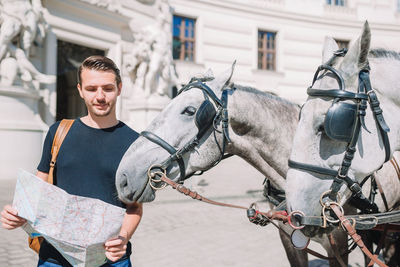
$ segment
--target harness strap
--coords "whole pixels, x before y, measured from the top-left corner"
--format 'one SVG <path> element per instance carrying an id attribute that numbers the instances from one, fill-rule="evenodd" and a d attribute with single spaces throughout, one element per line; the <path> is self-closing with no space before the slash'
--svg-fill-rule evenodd
<path id="1" fill-rule="evenodd" d="M 373 255 L 367 248 L 361 238 L 362 237 L 358 235 L 348 219 L 344 216 L 342 212 L 336 204 L 331 204 L 330 206 L 340 221 L 342 226 L 351 237 L 364 253 L 367 256 L 375 263 L 382 267 L 384 267 L 382 266 L 388 267 L 387 265 L 382 262 L 378 259 L 377 255 Z"/>
<path id="2" fill-rule="evenodd" d="M 230 138 L 228 129 L 229 125 L 228 111 L 227 107 L 228 101 L 228 89 L 224 89 L 221 96 L 222 108 L 222 125 L 223 133 L 224 137 L 228 143 L 228 144 L 231 143 L 231 139 Z M 224 143 L 225 145 L 225 142 Z"/>
<path id="3" fill-rule="evenodd" d="M 375 178 L 375 181 L 383 201 L 385 208 L 386 211 L 389 211 L 389 208 L 386 196 L 384 192 L 381 184 L 379 180 Z"/>
<path id="4" fill-rule="evenodd" d="M 327 90 L 319 89 L 314 89 L 310 87 L 307 90 L 307 94 L 311 96 L 320 97 L 329 97 L 353 100 L 368 100 L 368 95 L 361 93 L 355 93 L 338 89 L 331 89 Z"/>
<path id="5" fill-rule="evenodd" d="M 400 232 L 400 224 L 398 223 L 387 223 L 389 224 L 378 225 L 371 229 L 373 230 L 380 231 L 384 231 L 385 229 L 385 227 L 387 227 L 387 231 L 390 232 Z"/>
<path id="6" fill-rule="evenodd" d="M 354 205 L 359 209 L 370 213 L 373 212 L 377 212 L 376 204 L 370 202 L 363 194 L 361 188 L 358 183 L 355 182 L 350 178 L 347 175 L 343 177 L 338 178 L 338 171 L 314 165 L 297 162 L 289 159 L 288 162 L 288 167 L 292 168 L 324 175 L 326 175 L 325 177 L 317 176 L 321 180 L 333 180 L 332 187 L 331 186 L 332 191 L 338 191 L 344 180 L 348 186 L 348 188 L 353 192 L 352 196 Z M 330 199 L 335 198 L 335 196 L 331 194 Z"/>
<path id="7" fill-rule="evenodd" d="M 222 106 L 222 102 L 215 94 L 211 88 L 201 81 L 195 81 L 197 82 L 190 83 L 181 89 L 178 94 L 179 96 L 179 94 L 192 88 L 197 88 L 201 89 L 207 93 L 211 98 L 217 106 Z"/>
<path id="8" fill-rule="evenodd" d="M 395 157 L 392 157 L 392 159 L 390 161 L 392 164 L 396 172 L 399 179 L 400 181 L 400 168 L 398 163 Z"/>
<path id="9" fill-rule="evenodd" d="M 368 106 L 368 103 L 366 99 L 362 99 L 358 104 L 358 117 L 360 118 L 360 122 L 363 128 L 369 133 L 371 133 L 366 126 L 365 122 L 366 110 Z M 365 84 L 363 80 L 361 79 L 359 79 L 358 93 L 359 92 L 361 92 L 366 94 L 365 88 Z"/>
<path id="10" fill-rule="evenodd" d="M 172 162 L 176 161 L 178 163 L 180 171 L 180 176 L 179 181 L 182 181 L 196 173 L 193 173 L 186 176 L 186 170 L 183 156 L 188 152 L 192 151 L 199 143 L 204 134 L 210 127 L 214 127 L 213 133 L 216 140 L 216 136 L 215 131 L 220 132 L 216 127 L 216 123 L 222 122 L 222 131 L 223 137 L 222 150 L 218 142 L 216 142 L 221 154 L 219 159 L 211 167 L 217 165 L 222 160 L 230 156 L 231 155 L 225 155 L 226 142 L 230 143 L 231 141 L 229 135 L 229 122 L 227 106 L 228 100 L 228 89 L 224 89 L 225 84 L 223 88 L 221 99 L 219 99 L 211 88 L 204 83 L 204 81 L 212 80 L 212 78 L 192 78 L 189 83 L 182 88 L 178 94 L 186 91 L 192 88 L 197 88 L 202 90 L 202 91 L 207 102 L 210 97 L 218 109 L 218 113 L 213 115 L 214 119 L 204 127 L 199 128 L 198 134 L 194 137 L 181 148 L 180 149 L 176 149 L 167 142 L 152 132 L 146 131 L 141 132 L 141 135 L 150 141 L 160 146 L 166 150 L 171 154 L 165 161 L 156 165 L 166 170 Z M 142 190 L 142 194 L 146 187 L 145 185 Z M 205 172 L 202 169 L 200 173 Z"/>
<path id="11" fill-rule="evenodd" d="M 364 70 L 359 72 L 359 78 L 363 81 L 365 90 L 369 97 L 369 102 L 375 118 L 378 123 L 382 139 L 384 144 L 385 150 L 385 162 L 389 161 L 391 155 L 390 154 L 390 144 L 389 139 L 387 134 L 390 130 L 383 116 L 383 112 L 381 108 L 380 107 L 380 103 L 377 97 L 375 92 L 372 89 L 372 87 L 370 81 L 369 72 L 368 70 Z"/>
<path id="12" fill-rule="evenodd" d="M 387 232 L 389 228 L 389 224 L 385 224 L 382 232 L 377 246 L 375 251 L 374 254 L 378 256 L 384 244 L 384 241 L 386 237 Z M 373 180 L 371 181 L 374 181 L 379 191 L 382 198 L 382 200 L 384 204 L 386 212 L 390 211 L 389 210 L 389 207 L 387 201 L 387 200 L 380 182 L 378 179 L 377 180 L 374 174 L 373 176 Z M 368 267 L 373 266 L 373 261 L 371 260 L 368 265 Z"/>
<path id="13" fill-rule="evenodd" d="M 175 157 L 172 157 L 177 154 L 177 150 L 176 149 L 154 133 L 147 131 L 143 131 L 139 134 L 144 137 L 150 141 L 160 146 L 170 153 L 173 156 L 170 156 L 162 165 L 163 165 L 170 162 L 171 161 L 177 161 L 180 171 L 180 180 L 184 181 L 185 175 L 185 167 L 183 159 L 179 156 Z"/>
<path id="14" fill-rule="evenodd" d="M 313 86 L 315 82 L 318 78 L 319 73 L 323 70 L 328 70 L 335 74 L 335 78 L 336 78 L 339 84 L 339 87 L 340 91 L 344 90 L 345 86 L 344 80 L 340 74 L 339 75 L 338 71 L 331 66 L 326 64 L 321 64 L 323 65 L 320 65 L 314 75 L 313 80 L 311 87 Z"/>
<path id="15" fill-rule="evenodd" d="M 397 230 L 395 229 L 400 230 L 400 224 L 392 224 L 400 221 L 400 211 L 396 209 L 396 211 L 368 214 L 352 215 L 348 215 L 345 217 L 352 221 L 355 220 L 355 228 L 358 230 L 371 230 L 369 229 L 378 230 L 384 229 L 378 225 L 389 224 L 389 229 Z M 322 216 L 300 216 L 299 223 L 302 225 L 318 226 L 320 227 L 324 225 Z"/>

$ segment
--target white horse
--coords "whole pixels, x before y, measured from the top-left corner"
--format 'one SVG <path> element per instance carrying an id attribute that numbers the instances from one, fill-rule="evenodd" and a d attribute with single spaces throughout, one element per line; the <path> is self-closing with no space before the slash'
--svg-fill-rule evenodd
<path id="1" fill-rule="evenodd" d="M 298 164 L 292 165 L 287 174 L 286 194 L 288 211 L 298 211 L 304 213 L 304 217 L 313 216 L 321 217 L 322 207 L 319 200 L 321 196 L 329 196 L 332 189 L 333 178 L 325 172 L 319 173 L 314 170 L 318 167 L 330 170 L 339 171 L 342 164 L 344 169 L 351 163 L 347 173 L 348 181 L 361 183 L 363 179 L 378 170 L 385 163 L 385 158 L 390 156 L 400 148 L 399 130 L 400 123 L 398 116 L 400 109 L 400 84 L 397 77 L 400 72 L 400 57 L 398 53 L 381 49 L 370 50 L 370 42 L 371 36 L 369 26 L 365 23 L 361 37 L 354 44 L 343 58 L 337 58 L 330 62 L 331 55 L 339 48 L 333 39 L 326 39 L 323 51 L 323 64 L 327 62 L 333 69 L 325 68 L 321 69 L 320 75 L 316 75 L 311 90 L 307 91 L 311 94 L 302 108 L 299 122 L 294 139 L 290 160 Z M 354 159 L 348 159 L 344 165 L 343 162 L 349 140 L 344 142 L 332 137 L 332 131 L 342 130 L 346 132 L 347 128 L 340 129 L 340 124 L 334 129 L 329 128 L 338 120 L 343 123 L 351 121 L 348 127 L 352 127 L 356 122 L 348 119 L 352 112 L 352 105 L 357 102 L 353 99 L 328 96 L 330 89 L 345 89 L 345 92 L 357 93 L 359 86 L 359 75 L 364 75 L 370 66 L 370 80 L 373 90 L 376 94 L 383 112 L 383 117 L 390 129 L 387 133 L 390 144 L 390 149 L 385 145 L 384 130 L 380 130 L 383 121 L 377 122 L 370 106 L 366 109 L 365 124 L 360 129 L 360 134 L 354 138 L 355 148 Z M 400 201 L 400 186 L 397 175 L 390 175 L 386 177 L 382 175 L 378 179 L 381 183 L 389 203 L 389 208 L 394 208 Z M 345 116 L 330 117 L 329 110 L 335 103 L 348 103 L 340 106 L 342 110 L 345 106 L 351 111 Z M 343 206 L 351 196 L 351 192 L 344 182 L 336 196 L 342 196 L 336 199 Z M 306 235 L 314 236 L 322 232 L 323 228 L 308 226 L 302 230 Z M 377 204 L 379 211 L 386 211 L 383 203 L 377 195 Z M 368 94 L 370 102 L 373 91 Z M 349 134 L 354 136 L 355 128 Z M 315 94 L 317 88 L 322 90 Z M 385 173 L 385 168 L 380 172 Z"/>
<path id="2" fill-rule="evenodd" d="M 231 143 L 226 145 L 226 152 L 240 156 L 266 176 L 274 186 L 283 190 L 285 186 L 284 178 L 288 169 L 287 162 L 294 133 L 298 118 L 299 109 L 297 105 L 271 94 L 261 92 L 252 88 L 235 86 L 235 89 L 229 90 L 228 97 L 229 131 Z M 116 184 L 119 196 L 121 200 L 128 203 L 133 201 L 148 202 L 154 200 L 155 194 L 148 182 L 147 171 L 150 165 L 163 163 L 170 155 L 165 149 L 142 136 L 133 143 L 124 156 L 117 171 Z M 152 122 L 146 130 L 155 134 L 176 148 L 183 148 L 199 131 L 196 125 L 196 112 L 205 100 L 204 91 L 194 88 L 181 93 L 172 100 Z M 186 177 L 200 170 L 208 170 L 219 160 L 221 153 L 217 145 L 223 146 L 223 135 L 217 132 L 214 139 L 213 127 L 210 127 L 194 149 L 183 155 Z M 228 84 L 233 69 L 230 69 L 218 77 L 206 83 L 219 99 L 224 85 Z M 168 176 L 172 179 L 178 179 L 180 172 L 179 165 L 174 161 L 168 171 Z"/>
<path id="3" fill-rule="evenodd" d="M 240 156 L 266 176 L 277 189 L 284 190 L 285 183 L 284 178 L 288 169 L 287 162 L 300 108 L 295 104 L 271 94 L 262 92 L 252 88 L 237 86 L 228 94 L 229 134 L 231 142 L 226 147 L 226 152 Z M 160 146 L 141 136 L 133 143 L 124 156 L 118 169 L 116 184 L 120 199 L 127 203 L 135 201 L 147 202 L 155 199 L 155 191 L 149 186 L 147 174 L 148 168 L 154 164 L 159 164 L 170 156 L 168 152 Z M 206 98 L 202 90 L 193 88 L 178 95 L 154 120 L 146 130 L 155 134 L 176 148 L 183 148 L 198 132 L 195 121 L 195 114 Z M 186 175 L 212 168 L 220 159 L 223 140 L 223 135 L 216 133 L 215 139 L 211 127 L 193 150 L 183 155 Z M 307 266 L 307 256 L 305 252 L 294 249 L 286 235 L 280 233 L 289 260 L 292 266 Z M 229 83 L 233 71 L 233 67 L 216 78 L 206 83 L 219 98 L 225 85 Z M 180 169 L 178 163 L 174 162 L 168 170 L 168 177 L 177 180 L 180 175 Z"/>

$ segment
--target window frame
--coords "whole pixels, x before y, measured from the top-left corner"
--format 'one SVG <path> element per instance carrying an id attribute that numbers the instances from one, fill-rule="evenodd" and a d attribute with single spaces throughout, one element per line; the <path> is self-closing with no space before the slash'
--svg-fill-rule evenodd
<path id="1" fill-rule="evenodd" d="M 325 0 L 325 4 L 331 6 L 340 6 L 345 7 L 347 5 L 346 0 Z"/>
<path id="2" fill-rule="evenodd" d="M 176 60 L 188 62 L 196 62 L 196 30 L 197 18 L 192 17 L 178 14 L 173 14 L 172 31 L 172 50 L 173 60 Z M 174 35 L 175 25 L 174 21 L 175 17 L 181 18 L 181 23 L 180 27 L 184 26 L 182 31 L 179 27 L 179 36 Z M 176 36 L 180 43 L 180 48 L 179 57 L 175 58 L 174 55 L 174 40 Z M 187 29 L 186 24 L 187 19 L 193 21 L 193 28 L 191 31 L 192 38 L 191 36 L 185 36 L 186 30 Z M 192 49 L 185 47 L 187 44 L 191 44 Z"/>
<path id="3" fill-rule="evenodd" d="M 277 70 L 277 38 L 278 32 L 276 31 L 260 29 L 257 29 L 257 63 L 256 65 L 258 70 L 274 71 L 275 73 Z M 273 35 L 272 44 L 272 48 L 268 48 L 268 42 L 271 40 L 268 40 L 268 35 Z M 261 42 L 262 42 L 262 46 L 260 48 L 260 34 L 262 35 Z M 272 60 L 269 60 L 268 57 L 269 54 L 272 54 Z M 269 64 L 271 64 L 273 68 L 268 68 Z M 260 52 L 261 54 L 261 59 L 260 56 Z M 260 63 L 261 60 L 261 65 Z"/>

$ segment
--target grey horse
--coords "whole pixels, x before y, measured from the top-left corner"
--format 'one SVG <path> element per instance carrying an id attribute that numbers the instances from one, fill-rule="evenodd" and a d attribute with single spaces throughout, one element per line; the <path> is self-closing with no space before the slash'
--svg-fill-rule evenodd
<path id="1" fill-rule="evenodd" d="M 268 178 L 275 187 L 281 190 L 285 190 L 285 182 L 284 178 L 288 169 L 287 161 L 290 152 L 292 140 L 299 116 L 299 106 L 295 104 L 269 93 L 264 93 L 252 88 L 235 85 L 228 95 L 229 132 L 231 143 L 227 145 L 226 152 L 240 156 L 248 162 Z M 118 169 L 116 184 L 120 199 L 127 203 L 135 201 L 147 202 L 155 199 L 155 193 L 148 182 L 147 171 L 150 166 L 163 162 L 170 156 L 166 150 L 142 136 L 133 143 L 124 156 Z M 205 100 L 202 90 L 193 88 L 178 95 L 155 119 L 146 130 L 155 134 L 176 148 L 183 148 L 198 132 L 195 115 L 197 110 Z M 187 176 L 197 171 L 212 168 L 222 155 L 219 147 L 223 142 L 223 134 L 216 134 L 214 139 L 211 127 L 195 148 L 183 156 Z M 307 266 L 308 258 L 304 251 L 294 249 L 287 235 L 280 231 L 280 236 L 284 245 L 291 266 Z M 207 84 L 219 98 L 222 93 L 221 89 L 230 81 L 233 69 L 230 69 Z M 179 179 L 180 169 L 178 164 L 174 162 L 168 171 L 168 176 L 172 179 Z M 341 230 L 335 236 L 336 242 L 340 244 L 347 244 L 347 239 Z M 334 255 L 326 237 L 319 240 L 328 252 L 329 257 Z M 347 246 L 340 246 L 341 253 L 345 253 Z M 332 266 L 337 265 L 336 261 L 332 261 Z M 343 259 L 347 261 L 347 255 Z"/>
<path id="2" fill-rule="evenodd" d="M 370 49 L 371 33 L 367 22 L 365 23 L 361 37 L 357 40 L 344 57 L 333 60 L 329 64 L 335 70 L 325 69 L 316 78 L 311 90 L 317 89 L 322 91 L 319 96 L 313 95 L 308 98 L 302 109 L 300 119 L 294 139 L 290 160 L 297 163 L 316 166 L 334 171 L 339 170 L 346 152 L 347 142 L 332 137 L 330 126 L 325 120 L 330 116 L 329 110 L 335 100 L 331 97 L 326 97 L 326 91 L 339 88 L 341 81 L 337 77 L 342 77 L 346 92 L 357 92 L 362 71 L 364 76 L 366 70 L 370 69 L 370 79 L 373 91 L 379 99 L 385 121 L 390 128 L 388 135 L 390 149 L 386 149 L 383 130 L 379 130 L 381 124 L 377 122 L 371 108 L 367 108 L 365 118 L 365 128 L 361 127 L 360 134 L 356 139 L 356 150 L 348 172 L 348 177 L 353 181 L 360 183 L 366 177 L 372 174 L 382 166 L 386 157 L 392 156 L 393 152 L 400 150 L 399 125 L 398 114 L 400 110 L 398 74 L 400 70 L 400 57 L 398 53 L 382 49 Z M 301 170 L 295 164 L 287 173 L 286 193 L 288 210 L 301 212 L 306 216 L 321 216 L 322 209 L 320 198 L 330 192 L 333 179 L 328 175 L 319 174 L 306 168 Z M 390 209 L 395 208 L 400 200 L 400 184 L 396 175 L 385 175 L 387 169 L 383 168 L 381 175 L 378 179 L 381 183 L 386 195 Z M 325 42 L 322 63 L 328 62 L 332 55 L 338 48 L 334 40 L 328 38 Z M 343 206 L 349 200 L 351 193 L 348 187 L 343 184 L 339 191 L 340 199 L 336 200 Z M 306 235 L 315 236 L 326 230 L 318 227 L 308 226 L 302 230 Z M 386 211 L 383 204 L 378 195 L 377 204 L 379 211 Z M 342 99 L 343 107 L 350 107 L 355 101 Z M 349 118 L 339 117 L 343 122 Z"/>

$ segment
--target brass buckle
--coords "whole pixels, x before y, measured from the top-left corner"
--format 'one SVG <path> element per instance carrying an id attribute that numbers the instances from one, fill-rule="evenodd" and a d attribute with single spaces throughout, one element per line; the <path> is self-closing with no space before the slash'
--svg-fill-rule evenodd
<path id="1" fill-rule="evenodd" d="M 158 164 L 155 164 L 150 166 L 147 172 L 148 180 L 148 182 L 150 186 L 153 190 L 160 190 L 166 187 L 167 185 L 167 183 L 163 182 L 161 178 L 158 179 L 155 177 L 160 176 L 158 177 L 166 176 L 166 171 L 164 167 Z M 163 183 L 158 187 L 156 186 L 158 183 Z M 153 169 L 160 169 L 157 171 L 153 171 Z M 151 184 L 153 183 L 156 184 L 156 185 Z"/>

